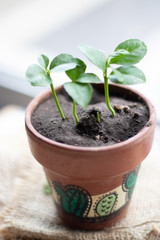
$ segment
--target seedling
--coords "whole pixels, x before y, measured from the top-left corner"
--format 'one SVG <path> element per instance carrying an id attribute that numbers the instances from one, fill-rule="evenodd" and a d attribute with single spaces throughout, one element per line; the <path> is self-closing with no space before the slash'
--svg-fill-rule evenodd
<path id="1" fill-rule="evenodd" d="M 64 87 L 67 93 L 72 97 L 73 101 L 73 114 L 75 118 L 76 122 L 77 126 L 79 122 L 78 117 L 76 113 L 76 103 L 83 107 L 87 107 L 92 97 L 92 88 L 90 84 L 91 83 L 100 83 L 101 81 L 95 74 L 91 73 L 85 73 L 86 67 L 85 63 L 79 59 L 76 59 L 78 64 L 76 67 L 76 68 L 66 71 L 66 73 L 68 76 L 72 81 L 73 82 L 68 82 L 64 84 Z"/>
<path id="2" fill-rule="evenodd" d="M 65 71 L 76 67 L 77 64 L 75 60 L 71 55 L 65 54 L 61 54 L 54 58 L 50 64 L 50 66 L 49 63 L 49 58 L 43 54 L 39 56 L 38 61 L 40 65 L 34 64 L 30 65 L 27 70 L 26 72 L 26 76 L 30 82 L 32 86 L 46 86 L 50 85 L 57 107 L 63 120 L 65 119 L 65 117 L 59 103 L 50 74 L 52 72 L 56 72 Z"/>
<path id="3" fill-rule="evenodd" d="M 76 103 L 85 108 L 89 103 L 92 97 L 92 88 L 90 83 L 100 83 L 101 81 L 95 74 L 89 73 L 85 73 L 86 67 L 85 63 L 78 58 L 74 58 L 68 54 L 60 54 L 51 61 L 49 66 L 49 59 L 46 55 L 42 55 L 37 59 L 40 65 L 34 64 L 29 66 L 26 72 L 26 76 L 30 82 L 32 86 L 45 86 L 50 85 L 56 104 L 62 118 L 65 119 L 65 117 L 59 103 L 54 87 L 51 77 L 51 72 L 58 72 L 65 71 L 68 76 L 73 82 L 68 82 L 63 85 L 66 91 L 71 97 L 73 100 L 73 114 L 75 118 L 77 125 L 79 121 L 76 112 Z"/>
<path id="4" fill-rule="evenodd" d="M 141 41 L 137 39 L 130 39 L 119 44 L 116 48 L 114 52 L 106 57 L 106 55 L 100 50 L 87 45 L 83 45 L 79 46 L 80 51 L 95 65 L 103 71 L 104 84 L 105 98 L 106 104 L 108 108 L 111 112 L 113 116 L 115 116 L 115 112 L 113 108 L 111 107 L 109 99 L 109 93 L 108 80 L 112 81 L 110 82 L 126 85 L 136 84 L 140 83 L 144 83 L 146 80 L 144 73 L 139 69 L 133 65 L 139 62 L 145 55 L 147 51 L 147 48 L 145 44 Z M 121 66 L 117 68 L 112 67 L 116 64 L 121 65 Z M 110 73 L 108 73 L 108 69 L 111 69 Z"/>

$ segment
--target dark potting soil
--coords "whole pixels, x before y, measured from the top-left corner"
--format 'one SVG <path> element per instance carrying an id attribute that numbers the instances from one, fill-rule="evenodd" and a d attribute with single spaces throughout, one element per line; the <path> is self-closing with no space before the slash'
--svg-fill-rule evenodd
<path id="1" fill-rule="evenodd" d="M 149 117 L 149 112 L 147 107 L 144 102 L 139 99 L 134 100 L 130 99 L 124 99 L 120 97 L 110 96 L 110 104 L 115 110 L 116 114 L 114 118 L 111 113 L 106 106 L 104 96 L 101 92 L 94 90 L 92 99 L 91 103 L 87 108 L 83 108 L 77 105 L 77 114 L 79 119 L 79 123 L 77 127 L 72 111 L 73 107 L 72 101 L 63 89 L 58 95 L 58 97 L 60 104 L 65 116 L 65 120 L 62 120 L 53 98 L 51 97 L 42 103 L 37 107 L 33 113 L 32 118 L 32 123 L 35 129 L 42 135 L 52 140 L 62 143 L 78 146 L 103 146 L 110 145 L 124 141 L 137 134 L 145 125 L 148 121 Z M 100 115 L 100 123 L 98 123 L 97 118 L 97 110 Z"/>

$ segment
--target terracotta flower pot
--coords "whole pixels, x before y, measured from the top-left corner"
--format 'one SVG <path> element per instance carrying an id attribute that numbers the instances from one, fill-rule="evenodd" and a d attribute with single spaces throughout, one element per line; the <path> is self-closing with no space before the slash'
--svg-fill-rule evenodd
<path id="1" fill-rule="evenodd" d="M 100 229 L 106 226 L 110 226 L 114 224 L 125 216 L 128 208 L 133 191 L 135 185 L 141 162 L 145 159 L 149 152 L 152 144 L 156 119 L 154 107 L 143 95 L 134 90 L 116 85 L 110 85 L 110 91 L 119 95 L 128 94 L 137 99 L 139 95 L 147 105 L 150 113 L 149 121 L 146 125 L 138 134 L 123 142 L 109 146 L 97 147 L 84 147 L 67 145 L 53 141 L 39 134 L 33 127 L 31 121 L 31 117 L 34 110 L 38 105 L 51 95 L 50 90 L 32 100 L 26 111 L 26 129 L 29 143 L 32 154 L 43 167 L 52 189 L 54 201 L 57 207 L 59 215 L 69 225 L 79 228 L 95 230 Z M 61 87 L 59 87 L 55 90 L 58 92 Z M 103 87 L 101 84 L 99 87 Z"/>

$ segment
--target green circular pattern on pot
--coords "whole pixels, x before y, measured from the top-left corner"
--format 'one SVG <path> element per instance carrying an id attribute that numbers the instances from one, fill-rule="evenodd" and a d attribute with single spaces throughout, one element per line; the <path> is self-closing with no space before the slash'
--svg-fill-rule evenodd
<path id="1" fill-rule="evenodd" d="M 110 214 L 111 214 L 111 213 L 116 202 L 117 196 L 117 194 L 115 193 L 111 193 L 111 194 L 104 196 L 98 203 L 96 207 L 96 212 L 97 212 L 99 216 L 106 216 Z"/>

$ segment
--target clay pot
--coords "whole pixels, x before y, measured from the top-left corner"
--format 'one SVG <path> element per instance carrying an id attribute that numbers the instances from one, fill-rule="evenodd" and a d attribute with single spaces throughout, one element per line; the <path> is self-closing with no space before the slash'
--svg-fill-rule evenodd
<path id="1" fill-rule="evenodd" d="M 134 90 L 130 90 L 129 88 L 116 85 L 110 85 L 110 92 L 120 95 L 130 95 L 133 99 L 142 98 L 148 107 L 150 115 L 149 121 L 146 125 L 138 134 L 123 142 L 109 146 L 95 147 L 88 147 L 72 146 L 53 141 L 39 134 L 33 127 L 31 121 L 31 117 L 34 110 L 38 105 L 51 95 L 50 90 L 32 100 L 26 111 L 26 129 L 29 143 L 32 154 L 43 167 L 52 189 L 54 201 L 57 207 L 59 215 L 69 225 L 78 228 L 94 230 L 102 229 L 107 226 L 112 226 L 126 215 L 127 211 L 136 181 L 141 162 L 146 158 L 151 148 L 153 138 L 156 119 L 154 107 L 143 95 Z M 61 87 L 56 88 L 57 93 Z M 102 84 L 97 87 L 103 88 Z"/>

